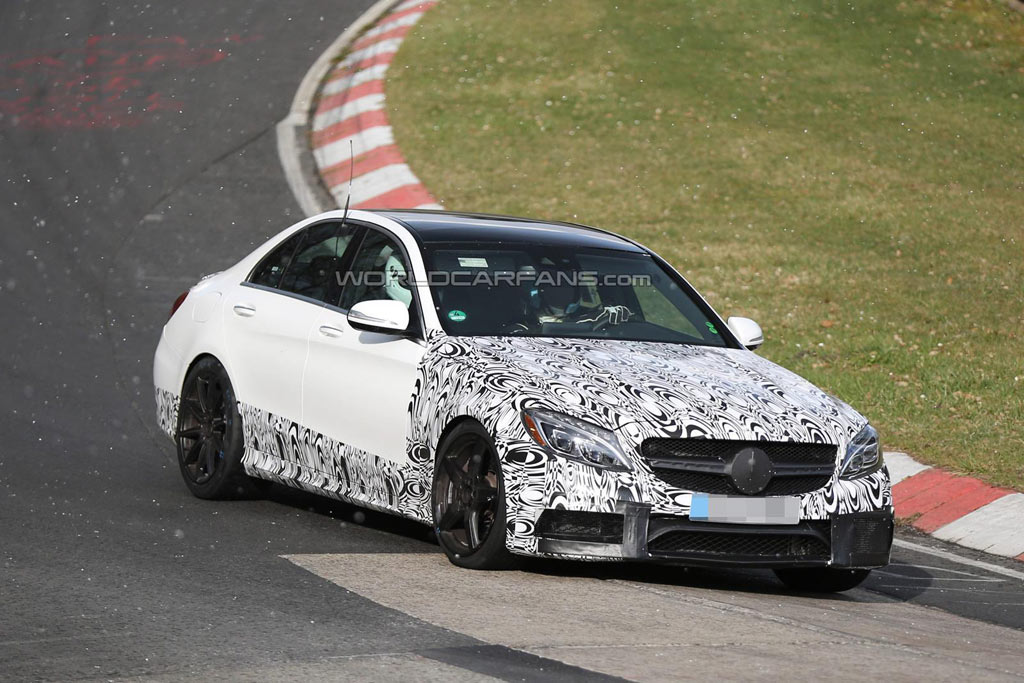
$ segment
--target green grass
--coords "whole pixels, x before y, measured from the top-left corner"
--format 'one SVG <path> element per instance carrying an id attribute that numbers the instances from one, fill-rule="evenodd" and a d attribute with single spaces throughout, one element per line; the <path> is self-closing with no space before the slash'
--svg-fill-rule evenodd
<path id="1" fill-rule="evenodd" d="M 579 221 L 618 231 L 645 242 L 677 266 L 723 315 L 747 315 L 761 322 L 768 340 L 761 353 L 852 403 L 877 425 L 888 449 L 906 450 L 921 460 L 1024 489 L 1024 17 L 997 0 L 962 2 L 816 2 L 801 0 L 786 3 L 577 0 L 498 2 L 445 0 L 418 25 L 388 73 L 389 114 L 412 169 L 447 207 Z"/>

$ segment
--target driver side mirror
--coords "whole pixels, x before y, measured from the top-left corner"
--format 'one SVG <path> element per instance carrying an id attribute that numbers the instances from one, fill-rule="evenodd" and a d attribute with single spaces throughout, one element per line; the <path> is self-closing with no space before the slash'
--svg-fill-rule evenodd
<path id="1" fill-rule="evenodd" d="M 748 318 L 733 316 L 728 318 L 727 325 L 743 346 L 750 350 L 754 350 L 763 344 L 764 340 L 762 329 L 757 322 Z"/>
<path id="2" fill-rule="evenodd" d="M 364 301 L 354 304 L 348 312 L 347 321 L 353 328 L 386 334 L 402 334 L 409 326 L 409 311 L 405 304 L 399 301 L 386 299 Z"/>

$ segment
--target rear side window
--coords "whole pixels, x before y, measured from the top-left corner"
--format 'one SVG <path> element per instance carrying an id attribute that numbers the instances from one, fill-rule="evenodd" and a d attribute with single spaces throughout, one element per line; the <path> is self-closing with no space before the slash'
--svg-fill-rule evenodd
<path id="1" fill-rule="evenodd" d="M 336 304 L 341 293 L 341 281 L 339 270 L 345 252 L 352 240 L 353 230 L 350 226 L 343 227 L 336 223 L 325 223 L 312 226 L 305 231 L 305 238 L 295 252 L 279 285 L 279 289 L 316 300 Z"/>
<path id="2" fill-rule="evenodd" d="M 262 260 L 254 270 L 249 280 L 253 284 L 274 288 L 278 288 L 281 282 L 282 277 L 297 247 L 305 235 L 305 231 L 299 231 L 285 241 Z"/>

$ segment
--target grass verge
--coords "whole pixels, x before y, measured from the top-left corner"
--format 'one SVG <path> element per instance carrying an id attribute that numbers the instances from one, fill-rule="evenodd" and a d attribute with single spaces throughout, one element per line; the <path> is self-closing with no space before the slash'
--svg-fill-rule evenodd
<path id="1" fill-rule="evenodd" d="M 765 355 L 852 403 L 878 426 L 887 448 L 905 450 L 924 461 L 1024 490 L 1024 17 L 997 0 L 956 2 L 866 0 L 858 3 L 800 0 L 780 3 L 579 0 L 496 2 L 445 0 L 416 27 L 388 72 L 389 114 L 409 163 L 430 190 L 450 208 L 581 221 L 622 232 L 651 246 L 678 267 L 721 313 L 753 316 L 766 329 Z"/>

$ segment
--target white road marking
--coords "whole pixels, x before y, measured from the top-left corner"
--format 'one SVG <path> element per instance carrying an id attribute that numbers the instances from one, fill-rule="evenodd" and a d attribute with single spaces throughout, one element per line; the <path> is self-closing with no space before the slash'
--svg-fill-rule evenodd
<path id="1" fill-rule="evenodd" d="M 1024 580 L 1024 572 L 1019 571 L 983 561 L 962 557 L 951 552 L 918 544 L 897 538 L 893 542 L 894 546 L 938 557 L 967 566 L 971 566 L 1020 580 Z"/>
<path id="2" fill-rule="evenodd" d="M 1004 582 L 1004 579 L 985 576 L 971 572 L 927 565 L 896 563 L 891 563 L 883 569 L 874 570 L 874 574 L 880 573 L 915 580 L 963 581 Z M 923 577 L 901 574 L 898 570 L 899 568 L 918 569 L 926 569 L 935 572 L 946 574 L 956 574 L 967 578 L 958 578 L 938 576 Z"/>

